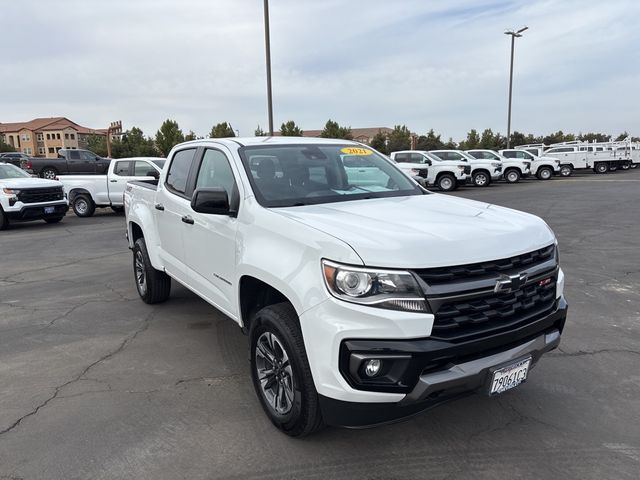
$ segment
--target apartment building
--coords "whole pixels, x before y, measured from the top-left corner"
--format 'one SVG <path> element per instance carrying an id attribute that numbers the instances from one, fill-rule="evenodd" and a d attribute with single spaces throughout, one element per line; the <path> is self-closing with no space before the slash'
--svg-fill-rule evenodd
<path id="1" fill-rule="evenodd" d="M 28 155 L 40 157 L 56 158 L 59 150 L 63 148 L 70 149 L 86 148 L 89 137 L 95 135 L 106 136 L 109 131 L 112 138 L 119 138 L 122 134 L 122 127 L 121 122 L 112 122 L 108 129 L 93 129 L 81 126 L 65 117 L 52 117 L 48 118 L 37 118 L 27 122 L 5 123 L 0 123 L 0 133 L 3 137 L 4 142 L 16 149 Z"/>
<path id="2" fill-rule="evenodd" d="M 381 133 L 386 136 L 394 130 L 387 127 L 371 127 L 369 128 L 351 128 L 351 132 L 354 140 L 366 144 L 370 144 L 376 134 Z M 303 137 L 320 137 L 323 130 L 307 130 L 303 131 Z"/>

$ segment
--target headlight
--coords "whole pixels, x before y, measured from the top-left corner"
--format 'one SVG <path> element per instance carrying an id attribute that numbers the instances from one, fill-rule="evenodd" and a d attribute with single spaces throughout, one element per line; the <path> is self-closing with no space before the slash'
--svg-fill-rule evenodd
<path id="1" fill-rule="evenodd" d="M 465 168 L 465 166 L 459 165 L 458 164 L 458 168 L 461 170 L 464 170 Z"/>
<path id="2" fill-rule="evenodd" d="M 561 161 L 559 160 L 555 160 L 556 164 L 559 165 L 560 165 Z"/>
<path id="3" fill-rule="evenodd" d="M 495 162 L 491 164 L 493 168 L 494 167 L 500 167 L 501 165 L 500 163 L 496 162 Z"/>
<path id="4" fill-rule="evenodd" d="M 406 271 L 370 269 L 343 265 L 326 260 L 322 260 L 323 274 L 326 285 L 332 296 L 345 301 L 374 307 L 415 312 L 428 312 L 426 301 L 418 284 L 412 274 Z"/>
<path id="5" fill-rule="evenodd" d="M 418 169 L 411 169 L 410 171 L 412 175 L 417 176 L 419 176 L 420 172 L 420 170 Z"/>
<path id="6" fill-rule="evenodd" d="M 7 195 L 11 195 L 9 196 L 15 195 L 19 195 L 21 190 L 17 189 L 3 188 L 3 192 Z"/>

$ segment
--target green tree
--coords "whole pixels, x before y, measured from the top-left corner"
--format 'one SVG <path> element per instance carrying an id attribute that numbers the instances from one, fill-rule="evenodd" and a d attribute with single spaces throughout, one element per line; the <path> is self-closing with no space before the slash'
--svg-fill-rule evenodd
<path id="1" fill-rule="evenodd" d="M 156 133 L 155 142 L 157 148 L 163 156 L 167 156 L 171 149 L 176 145 L 184 141 L 184 135 L 177 122 L 168 118 L 163 123 L 160 128 Z"/>
<path id="2" fill-rule="evenodd" d="M 448 141 L 444 144 L 444 148 L 447 149 L 458 149 L 458 144 L 450 137 Z"/>
<path id="3" fill-rule="evenodd" d="M 303 136 L 303 131 L 296 125 L 294 121 L 290 120 L 282 124 L 280 128 L 280 132 L 281 136 Z"/>
<path id="4" fill-rule="evenodd" d="M 228 122 L 222 122 L 213 126 L 209 134 L 209 138 L 220 138 L 235 137 L 235 133 L 231 126 Z"/>
<path id="5" fill-rule="evenodd" d="M 608 134 L 591 132 L 584 134 L 580 133 L 577 138 L 581 141 L 590 142 L 608 142 L 610 137 Z M 624 135 L 626 137 L 627 133 L 625 132 L 620 136 Z"/>
<path id="6" fill-rule="evenodd" d="M 184 138 L 185 141 L 192 141 L 197 139 L 197 135 L 191 129 L 189 132 Z"/>
<path id="7" fill-rule="evenodd" d="M 570 141 L 574 141 L 576 138 L 574 134 L 566 134 L 560 130 L 544 137 L 543 138 L 543 143 L 548 145 L 558 143 Z"/>
<path id="8" fill-rule="evenodd" d="M 620 141 L 624 140 L 629 136 L 628 132 L 624 131 L 615 138 L 615 141 Z M 603 141 L 607 141 L 609 140 L 605 140 Z"/>
<path id="9" fill-rule="evenodd" d="M 409 129 L 404 125 L 396 125 L 393 129 L 388 136 L 388 141 L 387 148 L 388 152 L 392 152 L 402 150 L 406 150 L 410 148 L 411 144 L 411 133 Z"/>
<path id="10" fill-rule="evenodd" d="M 370 143 L 371 147 L 380 152 L 385 154 L 389 153 L 387 149 L 387 138 L 385 134 L 380 131 L 374 135 Z"/>
<path id="11" fill-rule="evenodd" d="M 158 152 L 152 138 L 146 137 L 141 129 L 137 127 L 133 127 L 124 133 L 121 140 L 116 140 L 112 141 L 112 158 L 122 158 L 142 156 L 157 156 Z"/>
<path id="12" fill-rule="evenodd" d="M 87 139 L 87 149 L 91 151 L 100 156 L 106 157 L 108 153 L 107 151 L 106 136 L 98 135 L 90 135 Z"/>
<path id="13" fill-rule="evenodd" d="M 5 143 L 4 138 L 4 136 L 0 134 L 0 152 L 14 152 L 16 151 L 14 147 L 13 147 L 9 144 Z"/>
<path id="14" fill-rule="evenodd" d="M 422 135 L 418 137 L 416 144 L 416 149 L 421 150 L 436 150 L 444 148 L 444 144 L 441 139 L 441 134 L 436 135 L 433 129 L 429 129 L 426 136 Z"/>
<path id="15" fill-rule="evenodd" d="M 325 126 L 320 135 L 320 137 L 326 138 L 345 139 L 354 139 L 350 127 L 342 127 L 336 122 L 330 119 L 326 122 Z"/>
<path id="16" fill-rule="evenodd" d="M 258 125 L 254 132 L 254 136 L 258 137 L 263 136 L 267 136 L 267 132 L 263 131 L 260 126 L 261 125 Z"/>
<path id="17" fill-rule="evenodd" d="M 460 141 L 459 148 L 462 150 L 466 150 L 473 149 L 477 148 L 480 142 L 480 136 L 475 129 L 471 129 L 467 134 L 466 140 Z"/>

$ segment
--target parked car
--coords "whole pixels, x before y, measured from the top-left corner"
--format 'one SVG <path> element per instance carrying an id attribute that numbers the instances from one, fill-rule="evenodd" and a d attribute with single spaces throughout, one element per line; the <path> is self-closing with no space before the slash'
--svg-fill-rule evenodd
<path id="1" fill-rule="evenodd" d="M 27 171 L 31 171 L 27 167 L 28 162 L 33 158 L 24 153 L 20 152 L 5 152 L 0 154 L 0 162 L 4 162 L 12 164 Z"/>
<path id="2" fill-rule="evenodd" d="M 425 178 L 428 186 L 436 186 L 443 191 L 451 191 L 457 189 L 459 185 L 464 185 L 467 181 L 471 172 L 471 166 L 463 162 L 442 160 L 442 159 L 425 151 L 413 150 L 392 152 L 390 156 L 397 164 L 398 168 L 412 175 L 418 175 Z"/>
<path id="3" fill-rule="evenodd" d="M 111 159 L 98 156 L 94 153 L 88 150 L 78 149 L 61 149 L 58 153 L 58 158 L 45 158 L 35 157 L 30 159 L 27 163 L 27 167 L 42 178 L 51 179 L 55 179 L 58 175 L 75 174 L 105 174 L 108 168 Z"/>
<path id="4" fill-rule="evenodd" d="M 494 151 L 486 149 L 476 149 L 472 150 L 467 150 L 465 153 L 472 156 L 477 159 L 482 159 L 490 161 L 501 161 L 503 168 L 502 176 L 507 183 L 517 183 L 521 178 L 525 178 L 529 176 L 531 171 L 531 162 L 524 160 L 504 157 Z"/>
<path id="5" fill-rule="evenodd" d="M 552 178 L 554 174 L 560 174 L 560 161 L 556 159 L 544 156 L 539 156 L 521 149 L 504 149 L 497 152 L 501 155 L 507 158 L 513 159 L 517 159 L 531 162 L 531 173 L 541 180 L 548 180 Z"/>
<path id="6" fill-rule="evenodd" d="M 367 156 L 380 181 L 373 183 L 349 179 L 340 156 L 364 145 L 352 141 L 294 137 L 203 139 L 174 147 L 156 185 L 146 182 L 129 182 L 125 191 L 125 215 L 129 245 L 133 253 L 133 274 L 139 297 L 151 304 L 168 300 L 173 278 L 197 294 L 238 324 L 249 337 L 250 375 L 260 403 L 274 425 L 290 436 L 303 436 L 319 429 L 323 424 L 359 427 L 395 421 L 440 403 L 478 390 L 496 396 L 526 380 L 541 355 L 559 346 L 567 312 L 556 240 L 549 226 L 538 217 L 498 206 L 429 192 L 416 185 L 392 163 L 371 149 Z"/>
<path id="7" fill-rule="evenodd" d="M 65 197 L 63 185 L 57 181 L 34 178 L 26 172 L 12 164 L 0 162 L 0 230 L 5 229 L 10 223 L 27 221 L 44 220 L 48 223 L 56 223 L 62 220 L 68 209 L 68 203 Z"/>
<path id="8" fill-rule="evenodd" d="M 58 177 L 65 187 L 69 197 L 69 202 L 75 214 L 80 217 L 89 217 L 93 215 L 97 207 L 110 207 L 115 211 L 120 213 L 123 209 L 123 195 L 127 182 L 131 180 L 157 180 L 165 160 L 164 158 L 148 157 L 137 157 L 112 160 L 110 164 L 106 175 L 71 175 Z"/>
<path id="9" fill-rule="evenodd" d="M 502 175 L 502 162 L 495 160 L 478 159 L 460 150 L 434 150 L 429 152 L 443 160 L 467 162 L 471 167 L 471 180 L 474 185 L 480 187 L 488 187 L 492 181 L 496 181 L 500 179 Z"/>

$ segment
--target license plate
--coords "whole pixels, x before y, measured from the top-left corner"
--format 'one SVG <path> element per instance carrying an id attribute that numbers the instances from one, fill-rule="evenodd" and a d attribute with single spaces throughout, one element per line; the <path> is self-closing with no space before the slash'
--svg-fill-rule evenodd
<path id="1" fill-rule="evenodd" d="M 518 361 L 510 365 L 506 366 L 494 371 L 491 382 L 489 394 L 494 395 L 502 393 L 517 386 L 526 380 L 531 362 L 531 357 Z"/>
<path id="2" fill-rule="evenodd" d="M 50 214 L 55 212 L 55 207 L 44 207 L 44 213 L 46 214 Z"/>

